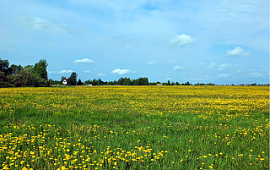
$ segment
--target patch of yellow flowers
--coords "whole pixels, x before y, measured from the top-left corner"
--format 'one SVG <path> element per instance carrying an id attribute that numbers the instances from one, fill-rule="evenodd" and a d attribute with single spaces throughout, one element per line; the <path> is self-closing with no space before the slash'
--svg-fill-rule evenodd
<path id="1" fill-rule="evenodd" d="M 111 113 L 122 111 L 127 111 L 128 114 L 138 113 L 145 114 L 153 114 L 164 115 L 164 113 L 172 114 L 175 113 L 190 113 L 195 114 L 204 113 L 200 115 L 206 119 L 210 115 L 219 111 L 225 111 L 227 112 L 234 111 L 238 113 L 243 114 L 256 110 L 261 111 L 269 111 L 269 87 L 255 87 L 233 86 L 208 86 L 204 87 L 196 86 L 176 86 L 170 87 L 140 86 L 119 86 L 115 87 L 109 86 L 95 86 L 90 87 L 62 88 L 4 88 L 0 89 L 0 114 L 2 111 L 13 113 L 18 109 L 35 109 L 43 111 L 50 111 L 56 114 L 66 113 L 75 111 L 79 113 L 100 111 Z M 235 115 L 226 115 L 229 117 Z"/>

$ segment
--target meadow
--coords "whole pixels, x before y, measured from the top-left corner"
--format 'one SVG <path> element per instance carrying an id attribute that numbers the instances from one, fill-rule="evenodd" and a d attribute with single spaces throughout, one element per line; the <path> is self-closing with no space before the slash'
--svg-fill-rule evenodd
<path id="1" fill-rule="evenodd" d="M 0 88 L 0 169 L 133 169 L 227 169 L 269 169 L 269 87 L 219 86 L 164 86 L 160 87 L 152 86 L 95 86 L 91 87 L 82 87 Z"/>

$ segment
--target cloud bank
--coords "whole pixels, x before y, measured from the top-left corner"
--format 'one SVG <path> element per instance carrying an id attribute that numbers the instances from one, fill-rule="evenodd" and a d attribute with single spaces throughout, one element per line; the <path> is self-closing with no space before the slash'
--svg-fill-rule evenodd
<path id="1" fill-rule="evenodd" d="M 126 69 L 116 69 L 112 71 L 111 72 L 111 73 L 116 74 L 117 74 L 121 75 L 129 73 L 134 73 L 137 71 L 133 71 Z"/>
<path id="2" fill-rule="evenodd" d="M 93 63 L 94 61 L 87 58 L 83 58 L 85 59 L 78 59 L 73 62 L 77 63 Z"/>
<path id="3" fill-rule="evenodd" d="M 63 70 L 58 73 L 71 73 L 75 71 L 72 70 Z"/>
<path id="4" fill-rule="evenodd" d="M 194 41 L 191 37 L 191 36 L 183 34 L 179 35 L 178 35 L 174 38 L 170 40 L 170 44 L 175 44 L 179 46 L 185 46 L 185 45 L 193 43 Z"/>
<path id="5" fill-rule="evenodd" d="M 248 51 L 243 50 L 241 47 L 236 47 L 235 49 L 231 50 L 227 50 L 227 55 L 230 56 L 244 56 L 244 57 L 249 55 L 251 53 Z"/>

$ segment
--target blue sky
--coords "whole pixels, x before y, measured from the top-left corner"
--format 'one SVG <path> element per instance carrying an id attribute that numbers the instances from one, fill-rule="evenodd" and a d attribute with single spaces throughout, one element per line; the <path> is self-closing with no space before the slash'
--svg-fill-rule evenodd
<path id="1" fill-rule="evenodd" d="M 49 79 L 60 80 L 62 76 L 69 77 L 74 70 L 83 81 L 100 78 L 105 81 L 117 80 L 121 77 L 128 77 L 134 79 L 140 77 L 148 77 L 150 82 L 157 81 L 164 82 L 168 80 L 181 83 L 188 81 L 194 83 L 238 84 L 243 83 L 269 83 L 269 0 L 240 0 L 236 1 L 228 0 L 193 0 L 189 1 L 183 0 L 139 0 L 135 1 L 117 0 L 112 1 L 106 0 L 39 0 L 1 0 L 0 5 L 0 59 L 8 59 L 10 64 L 33 65 L 41 59 L 47 59 Z"/>

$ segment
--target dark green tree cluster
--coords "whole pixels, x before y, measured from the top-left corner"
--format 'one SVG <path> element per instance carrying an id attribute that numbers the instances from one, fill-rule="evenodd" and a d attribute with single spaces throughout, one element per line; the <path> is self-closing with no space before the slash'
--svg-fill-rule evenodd
<path id="1" fill-rule="evenodd" d="M 27 86 L 42 87 L 49 86 L 48 76 L 47 71 L 47 67 L 48 65 L 46 60 L 41 60 L 33 66 L 34 65 L 28 65 L 24 67 L 20 66 L 22 65 L 17 65 L 19 66 L 12 64 L 9 68 L 9 61 L 7 60 L 2 60 L 0 57 L 0 87 L 18 87 Z"/>
<path id="2" fill-rule="evenodd" d="M 71 76 L 68 78 L 68 80 L 67 84 L 70 85 L 77 85 L 77 80 L 78 74 L 77 76 L 76 72 L 72 72 Z"/>
<path id="3" fill-rule="evenodd" d="M 87 80 L 83 83 L 85 84 L 100 85 L 149 85 L 149 83 L 148 78 L 144 77 L 145 78 L 140 78 L 131 80 L 130 78 L 123 78 L 121 77 L 118 81 L 114 80 L 116 81 L 108 81 L 110 82 L 105 81 L 105 82 L 100 79 L 96 80 L 96 79 L 91 80 Z"/>

